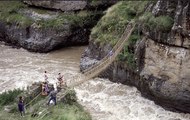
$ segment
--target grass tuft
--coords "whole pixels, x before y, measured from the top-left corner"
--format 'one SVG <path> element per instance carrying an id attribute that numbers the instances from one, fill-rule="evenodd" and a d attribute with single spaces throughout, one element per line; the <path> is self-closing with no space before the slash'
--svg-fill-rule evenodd
<path id="1" fill-rule="evenodd" d="M 133 69 L 137 68 L 136 67 L 136 63 L 134 53 L 134 47 L 137 41 L 140 40 L 140 34 L 139 36 L 138 31 L 137 27 L 136 27 L 129 38 L 127 43 L 125 44 L 124 49 L 122 52 L 122 53 L 119 54 L 117 59 L 120 61 L 126 61 L 126 62 L 128 66 L 128 68 Z"/>
<path id="2" fill-rule="evenodd" d="M 0 20 L 3 21 L 4 21 L 10 24 L 14 23 L 19 25 L 22 26 L 28 26 L 32 24 L 32 20 L 29 18 L 25 16 L 18 12 L 18 11 L 24 9 L 22 8 L 26 8 L 26 4 L 25 6 L 21 1 L 1 1 L 0 4 Z"/>
<path id="3" fill-rule="evenodd" d="M 166 32 L 170 31 L 172 27 L 174 22 L 173 20 L 174 19 L 168 16 L 161 16 L 155 17 L 152 13 L 148 12 L 145 12 L 139 19 L 140 22 L 144 23 L 144 27 L 148 28 L 150 30 L 154 30 L 154 29 L 159 31 Z"/>
<path id="4" fill-rule="evenodd" d="M 60 13 L 56 18 L 50 19 L 45 19 L 47 20 L 42 19 L 37 21 L 37 24 L 41 26 L 43 28 L 53 28 L 57 29 L 61 28 L 65 25 L 71 25 L 71 27 L 82 27 L 90 23 L 91 22 L 93 23 L 95 19 L 94 18 L 97 14 L 101 14 L 99 13 L 93 13 L 89 11 L 90 12 L 85 11 L 81 11 L 77 13 Z"/>
<path id="5" fill-rule="evenodd" d="M 11 90 L 1 93 L 0 96 L 0 105 L 1 107 L 7 105 L 11 104 L 15 102 L 15 98 L 24 91 L 20 90 L 21 89 L 13 89 L 15 90 Z"/>
<path id="6" fill-rule="evenodd" d="M 21 9 L 21 8 L 25 8 L 27 6 L 20 1 L 1 1 L 0 4 L 0 12 L 10 13 L 14 13 Z"/>
<path id="7" fill-rule="evenodd" d="M 106 11 L 106 15 L 102 17 L 100 21 L 97 24 L 92 30 L 91 35 L 91 40 L 93 40 L 96 42 L 100 43 L 100 45 L 103 45 L 108 43 L 112 45 L 113 47 L 116 43 L 118 39 L 119 40 L 124 31 L 126 27 L 129 22 L 130 21 L 136 17 L 136 16 L 144 11 L 144 8 L 147 3 L 147 1 L 139 1 L 135 2 L 131 1 L 121 1 L 119 2 L 110 8 Z"/>

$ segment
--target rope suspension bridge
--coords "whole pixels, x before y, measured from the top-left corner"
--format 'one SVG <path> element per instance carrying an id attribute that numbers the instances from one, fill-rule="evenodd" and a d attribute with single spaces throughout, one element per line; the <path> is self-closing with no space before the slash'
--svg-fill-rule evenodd
<path id="1" fill-rule="evenodd" d="M 57 93 L 57 101 L 60 101 L 66 94 L 68 90 L 77 86 L 97 76 L 102 72 L 108 67 L 110 66 L 115 59 L 119 53 L 120 53 L 130 36 L 133 31 L 136 24 L 131 22 L 127 25 L 127 26 L 124 32 L 121 37 L 117 42 L 113 48 L 111 49 L 112 53 L 111 55 L 107 54 L 104 58 L 94 65 L 90 67 L 83 71 L 83 74 L 81 74 L 77 75 L 73 77 L 72 76 L 70 80 L 74 82 L 72 83 L 71 83 L 66 87 L 69 87 L 65 90 L 61 90 L 61 91 Z M 38 120 L 42 119 L 46 114 L 48 114 L 47 108 L 45 108 L 41 111 L 45 112 L 40 116 L 37 118 L 39 118 Z M 28 103 L 24 106 L 27 106 L 33 102 L 36 98 L 40 96 L 41 93 L 40 93 L 35 97 Z"/>
<path id="2" fill-rule="evenodd" d="M 116 44 L 111 51 L 114 53 L 111 55 L 108 54 L 101 60 L 96 64 L 83 71 L 83 72 L 84 73 L 77 76 L 73 76 L 75 77 L 71 79 L 77 80 L 77 81 L 69 86 L 70 87 L 72 88 L 81 84 L 97 76 L 107 68 L 115 59 L 119 53 L 120 53 L 124 46 L 126 41 L 127 41 L 131 34 L 134 29 L 135 25 L 135 23 L 133 26 L 133 23 L 129 23 L 127 26 L 127 27 L 124 32 L 120 39 L 118 40 Z"/>

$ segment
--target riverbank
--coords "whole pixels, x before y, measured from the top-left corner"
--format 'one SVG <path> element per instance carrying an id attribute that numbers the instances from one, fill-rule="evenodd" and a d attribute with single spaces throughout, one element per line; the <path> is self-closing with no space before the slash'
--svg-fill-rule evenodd
<path id="1" fill-rule="evenodd" d="M 5 92 L 0 94 L 0 116 L 1 120 L 24 120 L 22 119 L 29 120 L 34 120 L 38 119 L 45 120 L 49 119 L 50 120 L 82 120 L 91 120 L 91 118 L 90 114 L 86 111 L 84 109 L 77 101 L 75 91 L 69 92 L 65 97 L 64 102 L 60 102 L 59 100 L 56 106 L 52 105 L 48 106 L 46 105 L 48 101 L 48 97 L 44 96 L 40 96 L 33 101 L 29 106 L 26 106 L 26 112 L 24 116 L 24 118 L 20 116 L 20 114 L 17 107 L 18 97 L 24 93 L 26 93 L 26 91 L 23 91 L 18 89 L 16 90 Z M 28 98 L 24 98 L 26 102 L 27 101 L 29 102 L 32 100 L 28 100 Z"/>

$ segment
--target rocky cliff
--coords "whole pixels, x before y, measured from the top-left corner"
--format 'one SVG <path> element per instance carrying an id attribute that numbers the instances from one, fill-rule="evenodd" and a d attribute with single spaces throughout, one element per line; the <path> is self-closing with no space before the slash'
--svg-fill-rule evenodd
<path id="1" fill-rule="evenodd" d="M 71 11 L 77 11 L 85 9 L 90 9 L 88 8 L 95 9 L 100 8 L 100 10 L 102 6 L 103 7 L 109 6 L 117 2 L 119 0 L 66 0 L 62 1 L 58 0 L 39 1 L 33 0 L 28 0 L 23 2 L 25 3 L 32 6 L 41 7 L 50 9 L 59 10 L 66 12 Z"/>
<path id="2" fill-rule="evenodd" d="M 105 6 L 101 9 L 89 9 L 85 6 L 87 6 L 87 2 L 83 1 L 25 1 L 27 4 L 23 3 L 19 1 L 2 1 L 0 4 L 0 41 L 3 41 L 11 45 L 24 48 L 30 51 L 39 52 L 47 52 L 60 47 L 64 47 L 74 45 L 82 45 L 88 43 L 89 35 L 92 27 L 96 24 L 99 19 L 103 14 L 103 10 L 114 3 L 110 3 Z M 95 5 L 95 8 L 100 6 L 99 5 Z M 27 5 L 28 4 L 30 4 L 33 6 Z M 32 7 L 37 6 L 39 7 Z"/>
<path id="3" fill-rule="evenodd" d="M 110 78 L 112 81 L 135 86 L 140 90 L 143 96 L 153 100 L 158 104 L 168 109 L 175 111 L 190 112 L 190 67 L 190 54 L 189 50 L 190 34 L 190 12 L 189 1 L 185 0 L 171 1 L 158 0 L 160 1 L 137 3 L 139 2 L 121 2 L 109 9 L 104 17 L 99 22 L 92 32 L 90 38 L 90 42 L 81 59 L 81 70 L 85 69 L 95 63 L 106 55 L 117 40 L 113 37 L 119 37 L 118 33 L 111 37 L 107 37 L 113 34 L 118 32 L 118 31 L 122 33 L 122 29 L 118 30 L 117 26 L 121 26 L 120 22 L 125 22 L 124 19 L 131 20 L 135 20 L 138 24 L 135 30 L 129 39 L 123 51 L 109 68 L 100 75 L 101 76 Z M 117 12 L 118 9 L 122 13 L 128 11 L 124 16 L 117 14 L 119 19 L 116 24 L 110 23 L 105 24 L 106 18 L 115 17 L 113 13 Z M 103 30 L 102 34 L 96 32 Z M 103 26 L 109 26 L 107 29 Z M 146 4 L 143 7 L 142 4 Z M 102 25 L 103 27 L 97 26 Z M 126 26 L 126 24 L 121 24 Z"/>

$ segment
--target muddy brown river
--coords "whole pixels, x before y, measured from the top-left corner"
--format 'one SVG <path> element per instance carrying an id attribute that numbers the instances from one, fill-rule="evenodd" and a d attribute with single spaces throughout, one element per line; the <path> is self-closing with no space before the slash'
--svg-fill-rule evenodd
<path id="1" fill-rule="evenodd" d="M 117 83 L 113 83 L 106 79 L 95 78 L 75 88 L 77 93 L 78 101 L 89 111 L 92 116 L 93 120 L 190 120 L 190 114 L 178 113 L 167 111 L 153 102 L 149 100 L 142 97 L 140 93 L 135 87 L 131 87 Z M 27 51 L 23 49 L 15 49 L 9 46 L 6 46 L 0 43 L 0 92 L 7 90 L 18 88 L 24 88 L 34 82 L 44 80 L 43 76 L 43 72 L 46 70 L 48 73 L 49 80 L 52 84 L 56 82 L 57 75 L 60 71 L 64 75 L 67 82 L 71 82 L 69 78 L 75 75 L 79 74 L 79 65 L 81 54 L 86 47 L 71 47 L 51 52 L 46 54 L 36 53 L 32 53 Z"/>

